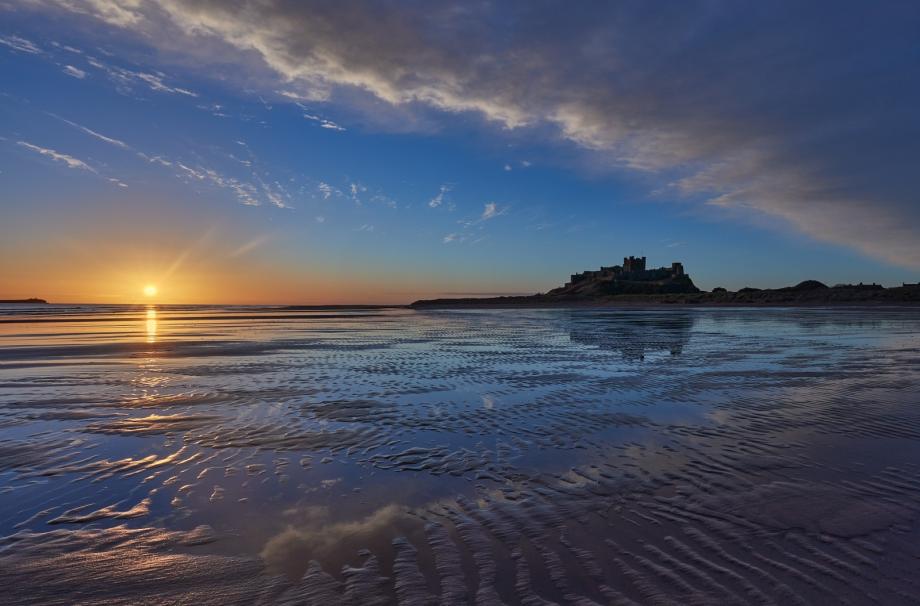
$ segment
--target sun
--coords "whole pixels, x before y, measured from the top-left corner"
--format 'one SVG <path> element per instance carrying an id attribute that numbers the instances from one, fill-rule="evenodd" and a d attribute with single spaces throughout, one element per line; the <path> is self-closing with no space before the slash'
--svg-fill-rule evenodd
<path id="1" fill-rule="evenodd" d="M 157 295 L 158 289 L 156 285 L 152 284 L 146 284 L 143 289 L 143 294 L 147 297 L 153 297 Z"/>

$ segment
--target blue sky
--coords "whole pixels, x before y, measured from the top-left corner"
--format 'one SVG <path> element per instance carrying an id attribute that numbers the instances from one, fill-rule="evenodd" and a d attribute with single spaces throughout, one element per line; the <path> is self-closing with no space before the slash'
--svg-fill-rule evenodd
<path id="1" fill-rule="evenodd" d="M 918 9 L 892 4 L 828 15 L 790 5 L 740 11 L 735 3 L 692 3 L 651 12 L 640 3 L 581 5 L 585 15 L 571 15 L 563 5 L 439 5 L 435 11 L 413 3 L 291 4 L 267 2 L 258 11 L 245 3 L 99 2 L 31 2 L 0 7 L 0 296 L 119 299 L 121 288 L 86 290 L 67 275 L 99 270 L 119 249 L 140 249 L 138 272 L 181 273 L 203 258 L 217 271 L 238 276 L 231 292 L 196 293 L 195 300 L 246 302 L 401 302 L 449 293 L 520 293 L 552 289 L 570 273 L 617 262 L 628 253 L 646 255 L 654 266 L 681 260 L 700 287 L 784 286 L 811 277 L 827 282 L 876 281 L 891 285 L 920 279 L 916 191 L 916 74 Z"/>

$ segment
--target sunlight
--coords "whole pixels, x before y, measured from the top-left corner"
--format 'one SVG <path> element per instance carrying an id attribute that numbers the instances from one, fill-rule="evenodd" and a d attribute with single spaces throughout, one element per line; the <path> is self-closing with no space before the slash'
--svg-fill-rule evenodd
<path id="1" fill-rule="evenodd" d="M 157 295 L 158 289 L 156 285 L 152 284 L 146 284 L 143 289 L 143 294 L 147 297 L 153 297 Z"/>
<path id="2" fill-rule="evenodd" d="M 146 325 L 147 343 L 156 343 L 157 323 L 157 315 L 156 310 L 152 308 L 148 308 L 146 312 Z"/>

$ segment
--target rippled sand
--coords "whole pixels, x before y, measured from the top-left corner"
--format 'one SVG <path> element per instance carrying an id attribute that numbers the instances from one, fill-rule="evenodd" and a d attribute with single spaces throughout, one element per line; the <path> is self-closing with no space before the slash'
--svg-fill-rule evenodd
<path id="1" fill-rule="evenodd" d="M 451 311 L 212 308 L 19 308 L 0 308 L 0 585 L 3 603 L 201 604 L 903 604 L 920 603 L 920 312 L 908 309 L 483 310 Z"/>

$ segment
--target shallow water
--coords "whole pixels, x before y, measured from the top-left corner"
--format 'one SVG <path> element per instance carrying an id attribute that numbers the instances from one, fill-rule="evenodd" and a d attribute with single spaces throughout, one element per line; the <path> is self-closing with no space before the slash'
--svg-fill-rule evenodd
<path id="1" fill-rule="evenodd" d="M 0 307 L 0 587 L 10 603 L 245 603 L 328 604 L 527 603 L 898 604 L 920 602 L 920 532 L 920 312 L 909 309 L 480 310 L 444 311 L 181 307 Z"/>

